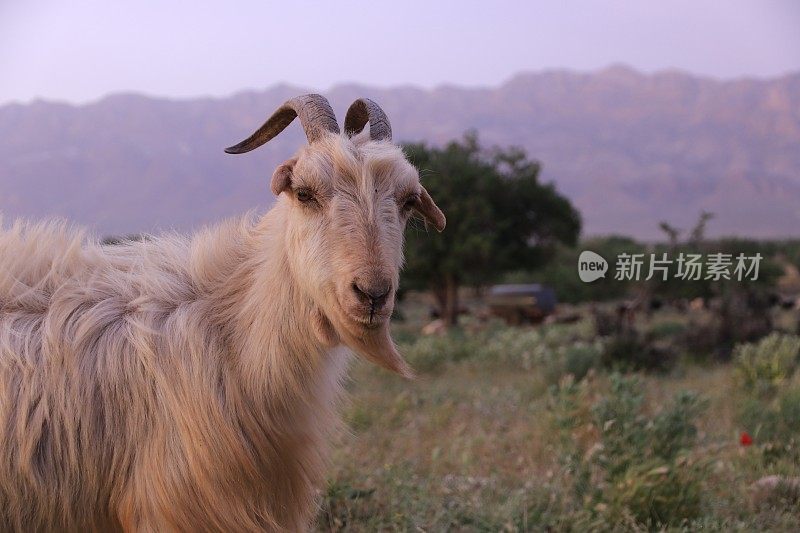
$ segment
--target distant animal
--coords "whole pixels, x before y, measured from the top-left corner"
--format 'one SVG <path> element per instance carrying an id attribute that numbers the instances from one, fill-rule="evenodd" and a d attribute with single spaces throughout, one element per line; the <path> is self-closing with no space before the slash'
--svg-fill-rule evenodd
<path id="1" fill-rule="evenodd" d="M 389 120 L 378 105 L 367 99 L 356 100 L 348 110 L 342 134 L 326 98 L 306 94 L 287 101 L 252 136 L 225 151 L 238 155 L 265 144 L 299 116 L 309 142 L 272 174 L 271 191 L 279 197 L 274 207 L 261 218 L 250 215 L 199 232 L 191 238 L 169 235 L 102 245 L 60 222 L 16 223 L 0 232 L 0 531 L 301 531 L 311 526 L 317 491 L 323 481 L 328 443 L 338 421 L 336 410 L 350 351 L 406 377 L 413 374 L 390 338 L 389 324 L 401 265 L 404 227 L 414 211 L 441 232 L 446 219 L 422 185 L 417 172 L 392 140 Z"/>

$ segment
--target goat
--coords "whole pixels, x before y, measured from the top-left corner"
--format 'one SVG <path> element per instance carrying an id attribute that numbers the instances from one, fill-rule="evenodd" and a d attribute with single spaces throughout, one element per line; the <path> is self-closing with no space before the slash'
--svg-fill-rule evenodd
<path id="1" fill-rule="evenodd" d="M 314 94 L 288 100 L 249 138 L 225 151 L 243 154 L 267 142 L 299 116 L 309 143 L 274 171 L 270 187 L 279 199 L 260 219 L 251 215 L 200 231 L 190 239 L 170 234 L 115 246 L 101 246 L 62 222 L 16 223 L 0 233 L 0 531 L 301 531 L 310 526 L 324 472 L 330 435 L 338 427 L 337 405 L 351 352 L 407 377 L 412 373 L 390 338 L 389 323 L 401 265 L 404 226 L 414 210 L 441 232 L 446 219 L 420 183 L 418 173 L 391 140 L 390 122 L 376 103 L 360 98 L 349 108 L 342 134 L 327 100 Z"/>

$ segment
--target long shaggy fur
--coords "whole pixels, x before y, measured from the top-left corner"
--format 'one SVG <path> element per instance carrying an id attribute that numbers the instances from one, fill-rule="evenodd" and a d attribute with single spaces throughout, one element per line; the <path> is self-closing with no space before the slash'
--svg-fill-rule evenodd
<path id="1" fill-rule="evenodd" d="M 274 209 L 258 220 L 251 216 L 203 231 L 192 238 L 166 236 L 114 246 L 101 246 L 61 223 L 17 224 L 0 231 L 0 531 L 299 531 L 307 528 L 314 514 L 315 490 L 322 482 L 330 434 L 338 425 L 336 406 L 350 348 L 363 357 L 405 376 L 411 373 L 388 334 L 392 298 L 378 310 L 353 291 L 354 282 L 388 285 L 393 298 L 402 261 L 402 232 L 410 214 L 409 201 L 441 230 L 446 222 L 400 150 L 391 144 L 330 134 L 305 148 L 277 169 L 271 186 L 280 196 Z M 316 201 L 303 203 L 295 195 L 298 188 L 312 190 Z"/>
<path id="2" fill-rule="evenodd" d="M 0 235 L 0 530 L 36 531 L 135 530 L 299 531 L 307 527 L 314 508 L 314 489 L 322 479 L 327 435 L 335 426 L 334 406 L 347 356 L 342 350 L 325 350 L 307 329 L 312 304 L 297 291 L 291 277 L 280 231 L 285 210 L 275 209 L 257 223 L 249 217 L 201 233 L 190 240 L 174 236 L 108 247 L 86 242 L 81 234 L 58 223 L 32 225 L 17 223 Z"/>

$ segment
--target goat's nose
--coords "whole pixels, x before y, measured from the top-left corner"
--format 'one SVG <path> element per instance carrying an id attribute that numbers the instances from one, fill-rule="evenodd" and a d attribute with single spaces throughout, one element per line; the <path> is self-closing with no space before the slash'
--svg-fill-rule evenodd
<path id="1" fill-rule="evenodd" d="M 385 304 L 392 287 L 388 282 L 365 283 L 357 280 L 352 283 L 352 289 L 360 301 L 374 308 L 378 308 Z"/>

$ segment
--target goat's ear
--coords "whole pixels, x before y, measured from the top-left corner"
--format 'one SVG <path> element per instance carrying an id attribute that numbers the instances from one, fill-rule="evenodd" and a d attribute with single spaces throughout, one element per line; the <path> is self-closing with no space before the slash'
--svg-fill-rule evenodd
<path id="1" fill-rule="evenodd" d="M 433 200 L 425 188 L 421 186 L 421 191 L 419 204 L 415 209 L 430 223 L 435 227 L 438 232 L 442 232 L 444 229 L 446 224 L 446 220 L 445 216 Z"/>
<path id="2" fill-rule="evenodd" d="M 297 162 L 297 158 L 292 158 L 277 167 L 272 176 L 271 181 L 271 191 L 277 196 L 286 189 L 290 187 L 294 167 Z"/>

